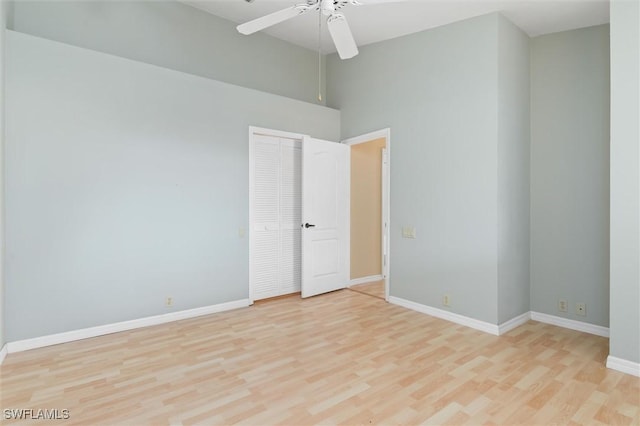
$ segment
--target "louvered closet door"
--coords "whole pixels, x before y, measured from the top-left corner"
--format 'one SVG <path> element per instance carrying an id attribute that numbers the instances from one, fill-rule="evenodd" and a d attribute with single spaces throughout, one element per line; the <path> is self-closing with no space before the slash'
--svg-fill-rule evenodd
<path id="1" fill-rule="evenodd" d="M 250 279 L 252 284 L 252 299 L 257 300 L 300 291 L 301 267 L 301 142 L 289 139 L 258 135 L 253 135 L 252 168 L 251 221 Z"/>
<path id="2" fill-rule="evenodd" d="M 255 300 L 265 298 L 277 292 L 279 277 L 278 267 L 279 257 L 277 249 L 279 245 L 279 179 L 280 157 L 280 139 L 264 136 L 255 136 L 253 151 L 254 158 L 253 165 L 253 221 L 251 229 L 252 248 L 251 252 L 251 277 Z"/>
<path id="3" fill-rule="evenodd" d="M 301 175 L 301 141 L 282 139 L 280 147 L 281 151 L 280 197 L 280 294 L 287 294 L 300 291 L 301 277 Z"/>

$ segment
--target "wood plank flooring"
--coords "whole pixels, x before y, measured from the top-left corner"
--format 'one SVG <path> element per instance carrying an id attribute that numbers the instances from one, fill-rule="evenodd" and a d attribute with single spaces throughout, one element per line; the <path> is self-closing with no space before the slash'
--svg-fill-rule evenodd
<path id="1" fill-rule="evenodd" d="M 310 424 L 484 424 L 492 425 L 609 424 L 640 424 L 640 379 L 604 368 L 608 339 L 530 321 L 500 338 L 399 307 L 369 296 L 346 290 L 308 299 L 286 298 L 234 311 L 8 355 L 0 369 L 1 409 L 69 409 L 70 419 L 50 421 L 56 424 L 185 424 L 305 425 Z M 41 420 L 18 424 L 48 424 Z"/>
<path id="2" fill-rule="evenodd" d="M 350 290 L 365 294 L 385 300 L 385 295 L 384 280 L 380 280 L 368 283 L 355 285 L 350 287 Z"/>

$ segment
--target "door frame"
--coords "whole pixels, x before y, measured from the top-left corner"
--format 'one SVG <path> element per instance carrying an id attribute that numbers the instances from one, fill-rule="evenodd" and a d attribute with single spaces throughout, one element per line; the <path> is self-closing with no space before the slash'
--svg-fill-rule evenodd
<path id="1" fill-rule="evenodd" d="M 382 229 L 382 239 L 381 244 L 382 248 L 382 274 L 384 282 L 385 294 L 385 301 L 389 300 L 390 268 L 390 252 L 391 248 L 390 243 L 390 176 L 391 148 L 390 127 L 343 140 L 341 143 L 352 146 L 370 141 L 376 139 L 385 138 L 386 142 L 386 165 L 384 162 L 384 156 L 383 154 L 382 175 L 382 221 L 381 225 Z"/>
<path id="2" fill-rule="evenodd" d="M 249 278 L 248 289 L 249 293 L 248 297 L 250 306 L 254 303 L 254 278 L 255 272 L 252 260 L 254 250 L 252 226 L 254 218 L 254 199 L 253 195 L 255 190 L 254 183 L 254 176 L 255 160 L 254 156 L 255 144 L 255 136 L 259 135 L 298 140 L 304 143 L 304 139 L 308 137 L 308 135 L 283 131 L 258 127 L 254 126 L 249 126 L 249 220 L 246 234 L 248 235 L 249 241 Z M 242 228 L 238 232 L 242 237 Z"/>

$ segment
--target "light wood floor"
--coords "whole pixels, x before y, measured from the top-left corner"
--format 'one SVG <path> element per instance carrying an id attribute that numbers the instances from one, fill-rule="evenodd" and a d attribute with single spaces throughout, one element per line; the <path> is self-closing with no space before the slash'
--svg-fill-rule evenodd
<path id="1" fill-rule="evenodd" d="M 350 290 L 376 297 L 385 300 L 385 292 L 384 283 L 383 279 L 378 281 L 356 285 L 350 287 Z"/>
<path id="2" fill-rule="evenodd" d="M 640 379 L 604 368 L 608 339 L 530 321 L 500 338 L 414 312 L 359 293 L 345 290 L 309 299 L 288 298 L 230 312 L 9 355 L 1 368 L 1 408 L 70 409 L 71 424 L 241 424 L 258 425 L 281 424 L 297 425 L 310 424 L 539 424 L 640 424 Z"/>

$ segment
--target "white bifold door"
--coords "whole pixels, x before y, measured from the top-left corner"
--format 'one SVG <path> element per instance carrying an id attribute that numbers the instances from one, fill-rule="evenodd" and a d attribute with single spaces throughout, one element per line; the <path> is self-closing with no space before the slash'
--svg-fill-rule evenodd
<path id="1" fill-rule="evenodd" d="M 301 181 L 302 177 L 301 166 L 301 140 L 263 135 L 253 135 L 251 162 L 252 173 L 250 187 L 251 194 L 250 263 L 250 279 L 252 290 L 251 300 L 258 300 L 301 291 Z"/>
<path id="2" fill-rule="evenodd" d="M 251 133 L 250 186 L 250 299 L 257 300 L 301 291 L 303 298 L 347 287 L 349 281 L 350 231 L 350 146 L 311 138 L 302 135 L 287 137 L 265 134 Z"/>

